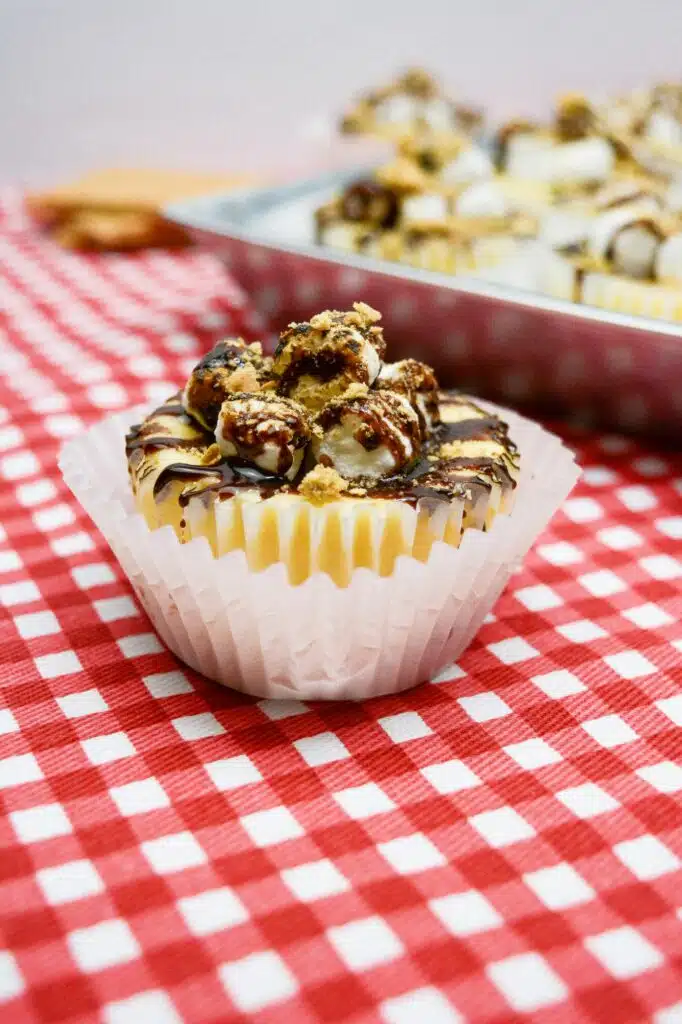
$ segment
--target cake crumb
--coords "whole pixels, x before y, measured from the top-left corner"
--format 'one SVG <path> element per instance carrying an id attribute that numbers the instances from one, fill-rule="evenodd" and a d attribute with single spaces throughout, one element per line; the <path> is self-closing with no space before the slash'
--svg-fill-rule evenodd
<path id="1" fill-rule="evenodd" d="M 335 469 L 318 465 L 306 475 L 299 486 L 299 492 L 308 500 L 316 504 L 322 504 L 329 501 L 337 500 L 348 487 L 348 483 Z"/>
<path id="2" fill-rule="evenodd" d="M 246 364 L 233 371 L 227 378 L 225 382 L 228 391 L 236 393 L 253 393 L 257 392 L 261 389 L 261 385 L 257 371 L 253 364 Z"/>

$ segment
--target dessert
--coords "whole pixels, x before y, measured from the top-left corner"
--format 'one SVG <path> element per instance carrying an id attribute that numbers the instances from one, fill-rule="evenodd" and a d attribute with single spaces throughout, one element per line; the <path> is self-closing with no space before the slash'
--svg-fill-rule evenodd
<path id="1" fill-rule="evenodd" d="M 377 310 L 357 302 L 350 312 L 324 311 L 285 330 L 272 360 L 263 357 L 259 347 L 236 340 L 223 341 L 196 366 L 183 390 L 129 431 L 125 444 L 135 502 L 151 529 L 170 525 L 181 543 L 205 536 L 216 558 L 236 549 L 244 551 L 251 570 L 262 570 L 274 563 L 283 562 L 291 584 L 300 584 L 317 571 L 328 574 L 338 587 L 348 586 L 355 568 L 363 567 L 388 577 L 402 555 L 426 561 L 436 540 L 457 548 L 466 529 L 488 530 L 496 516 L 511 511 L 521 458 L 504 422 L 461 395 L 440 392 L 432 369 L 413 359 L 385 363 L 386 347 Z"/>
<path id="2" fill-rule="evenodd" d="M 384 87 L 372 90 L 360 98 L 342 118 L 342 132 L 350 134 L 373 134 L 391 138 L 425 128 L 445 132 L 470 134 L 480 129 L 482 118 L 481 112 L 455 102 L 444 93 L 434 78 L 422 69 L 414 68 L 407 71 L 394 82 Z"/>

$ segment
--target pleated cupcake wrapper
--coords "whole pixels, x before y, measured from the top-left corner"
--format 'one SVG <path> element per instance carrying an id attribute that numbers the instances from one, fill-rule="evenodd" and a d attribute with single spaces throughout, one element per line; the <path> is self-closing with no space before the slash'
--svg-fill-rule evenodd
<path id="1" fill-rule="evenodd" d="M 399 555 L 392 575 L 383 577 L 365 567 L 354 570 L 348 586 L 340 589 L 328 575 L 318 572 L 296 587 L 289 583 L 285 566 L 279 562 L 258 573 L 249 569 L 245 553 L 238 549 L 215 559 L 204 537 L 181 545 L 170 525 L 151 531 L 134 506 L 124 453 L 124 438 L 130 423 L 142 418 L 148 410 L 137 410 L 108 418 L 64 446 L 59 461 L 66 482 L 106 538 L 163 641 L 182 660 L 211 679 L 259 697 L 314 699 L 360 699 L 404 689 L 439 673 L 463 653 L 526 552 L 572 488 L 579 474 L 572 455 L 555 436 L 509 410 L 500 410 L 521 452 L 521 473 L 511 514 L 496 516 L 489 532 L 467 529 L 458 548 L 436 541 L 426 562 Z"/>

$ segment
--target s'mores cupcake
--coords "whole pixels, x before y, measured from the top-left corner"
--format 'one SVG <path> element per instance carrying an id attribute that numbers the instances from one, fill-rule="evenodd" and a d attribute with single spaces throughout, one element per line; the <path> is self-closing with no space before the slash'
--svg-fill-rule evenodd
<path id="1" fill-rule="evenodd" d="M 524 552 L 576 480 L 574 461 L 558 440 L 528 421 L 453 392 L 442 392 L 431 368 L 413 359 L 390 363 L 378 312 L 362 302 L 346 312 L 327 310 L 285 329 L 272 360 L 238 338 L 222 342 L 198 363 L 179 392 L 135 423 L 116 416 L 67 446 L 61 460 L 65 478 L 108 539 L 163 640 L 179 657 L 211 678 L 259 696 L 360 697 L 402 689 L 438 672 L 464 649 Z"/>

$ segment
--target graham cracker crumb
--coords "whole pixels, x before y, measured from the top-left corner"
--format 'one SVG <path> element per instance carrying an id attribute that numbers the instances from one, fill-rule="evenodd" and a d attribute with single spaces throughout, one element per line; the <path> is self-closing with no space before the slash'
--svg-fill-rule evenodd
<path id="1" fill-rule="evenodd" d="M 332 311 L 325 310 L 312 317 L 309 322 L 314 329 L 322 331 L 327 331 L 332 328 L 334 321 L 332 315 Z"/>
<path id="2" fill-rule="evenodd" d="M 364 302 L 360 301 L 353 303 L 353 308 L 361 326 L 369 325 L 377 322 L 382 319 L 382 314 L 378 311 Z M 354 315 L 349 313 L 349 317 Z"/>
<path id="3" fill-rule="evenodd" d="M 222 452 L 217 444 L 212 444 L 207 450 L 202 457 L 201 462 L 204 465 L 212 465 L 222 461 Z"/>
<path id="4" fill-rule="evenodd" d="M 348 494 L 353 496 L 362 497 L 366 496 L 367 492 L 367 488 L 355 486 L 348 490 Z"/>
<path id="5" fill-rule="evenodd" d="M 258 372 L 253 364 L 246 364 L 232 372 L 226 379 L 225 384 L 228 391 L 237 393 L 246 392 L 251 393 L 258 392 L 261 388 Z"/>
<path id="6" fill-rule="evenodd" d="M 262 345 L 260 341 L 254 341 L 247 346 L 251 351 L 258 355 L 262 355 Z"/>
<path id="7" fill-rule="evenodd" d="M 357 398 L 361 398 L 368 394 L 369 390 L 368 386 L 365 384 L 357 382 L 352 382 L 340 397 L 341 400 L 346 401 L 350 401 Z"/>
<path id="8" fill-rule="evenodd" d="M 330 501 L 338 500 L 342 493 L 348 489 L 348 482 L 332 468 L 318 465 L 306 475 L 299 486 L 299 491 L 306 499 L 315 504 L 323 504 Z"/>

